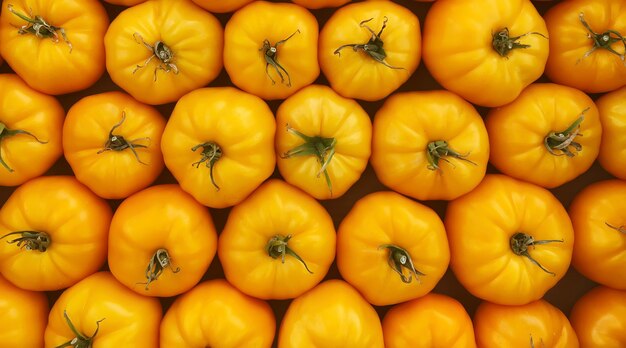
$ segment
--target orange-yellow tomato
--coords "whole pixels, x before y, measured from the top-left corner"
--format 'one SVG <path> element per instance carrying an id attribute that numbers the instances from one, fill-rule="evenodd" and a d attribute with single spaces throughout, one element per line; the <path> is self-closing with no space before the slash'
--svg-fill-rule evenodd
<path id="1" fill-rule="evenodd" d="M 622 291 L 602 286 L 598 286 L 590 291 L 578 300 L 574 305 L 571 311 L 570 318 L 571 323 L 579 339 L 581 347 L 606 348 L 618 348 L 626 346 L 626 291 Z"/>
<path id="2" fill-rule="evenodd" d="M 226 0 L 228 1 L 220 0 L 192 0 L 194 3 L 208 11 L 215 13 L 225 13 L 234 11 L 255 0 Z"/>
<path id="3" fill-rule="evenodd" d="M 234 13 L 224 29 L 224 66 L 232 82 L 243 90 L 267 100 L 283 99 L 315 81 L 319 74 L 317 54 L 318 44 L 318 24 L 316 18 L 306 9 L 298 5 L 287 3 L 275 3 L 264 1 L 255 1 Z"/>
<path id="4" fill-rule="evenodd" d="M 479 305 L 474 316 L 474 325 L 476 340 L 479 348 L 499 348 L 503 347 L 514 348 L 543 347 L 566 348 L 578 348 L 579 344 L 576 334 L 567 318 L 560 310 L 544 300 L 539 300 L 525 305 L 515 306 L 507 306 L 484 302 Z"/>
<path id="5" fill-rule="evenodd" d="M 1 330 L 0 331 L 0 341 L 4 347 L 43 347 L 44 343 L 44 332 L 47 324 L 48 306 L 48 300 L 46 296 L 43 292 L 36 292 L 20 289 L 0 276 L 0 311 L 2 314 L 0 321 Z"/>
<path id="6" fill-rule="evenodd" d="M 16 189 L 0 209 L 0 271 L 5 278 L 22 289 L 45 291 L 62 289 L 72 285 L 100 269 L 105 262 L 107 250 L 107 234 L 112 214 L 110 206 L 73 177 L 65 176 L 44 176 L 29 181 Z"/>
<path id="7" fill-rule="evenodd" d="M 63 151 L 61 140 L 63 121 L 65 113 L 61 105 L 55 98 L 33 90 L 16 75 L 12 74 L 0 74 L 0 186 L 16 186 L 45 173 L 61 156 Z"/>
<path id="8" fill-rule="evenodd" d="M 153 0 L 131 7 L 120 13 L 112 22 L 105 36 L 106 58 L 106 66 L 112 80 L 136 99 L 147 104 L 163 104 L 175 101 L 188 92 L 206 85 L 218 76 L 222 66 L 223 30 L 218 20 L 211 14 L 201 9 L 189 0 Z"/>
<path id="9" fill-rule="evenodd" d="M 320 284 L 291 302 L 283 319 L 279 332 L 278 348 L 348 347 L 357 347 L 380 348 L 384 346 L 382 329 L 379 317 L 373 307 L 364 300 L 358 292 L 347 283 L 341 280 L 332 279 Z"/>
<path id="10" fill-rule="evenodd" d="M 573 88 L 554 84 L 533 84 L 526 89 L 515 101 L 505 106 L 491 110 L 486 119 L 486 124 L 490 142 L 491 153 L 490 162 L 504 174 L 548 188 L 554 188 L 574 179 L 589 169 L 598 155 L 602 131 L 598 110 L 591 98 L 584 93 Z"/>
<path id="11" fill-rule="evenodd" d="M 212 347 L 235 348 L 268 348 L 272 346 L 276 325 L 276 320 L 271 308 L 267 302 L 247 296 L 222 279 L 214 279 L 200 284 L 188 292 L 176 299 L 165 315 L 161 324 L 160 337 L 160 347 Z"/>
<path id="12" fill-rule="evenodd" d="M 2 2 L 0 22 L 0 53 L 15 72 L 32 88 L 47 94 L 60 95 L 85 89 L 95 83 L 105 71 L 105 56 L 103 39 L 109 23 L 109 18 L 101 2 L 96 0 L 7 0 Z"/>
<path id="13" fill-rule="evenodd" d="M 603 168 L 613 175 L 621 179 L 626 180 L 626 149 L 626 110 L 626 86 L 620 89 L 602 96 L 595 101 L 598 108 L 602 130 L 602 138 L 598 158 L 599 162 Z"/>
<path id="14" fill-rule="evenodd" d="M 141 295 L 168 297 L 186 292 L 198 283 L 208 268 L 215 254 L 217 241 L 217 236 L 209 210 L 185 192 L 177 185 L 170 184 L 149 187 L 127 198 L 117 209 L 113 217 L 109 233 L 109 243 L 108 264 L 113 275 L 124 285 Z"/>
<path id="15" fill-rule="evenodd" d="M 301 6 L 311 9 L 317 9 L 333 7 L 339 7 L 351 1 L 349 0 L 291 0 L 295 3 Z"/>
<path id="16" fill-rule="evenodd" d="M 398 192 L 422 200 L 450 200 L 469 192 L 480 183 L 485 174 L 489 155 L 489 143 L 486 129 L 481 117 L 472 105 L 450 92 L 443 91 L 401 93 L 391 96 L 377 113 L 374 119 L 371 163 L 380 182 Z"/>
<path id="17" fill-rule="evenodd" d="M 116 5 L 131 6 L 133 6 L 141 3 L 147 1 L 145 0 L 104 0 L 105 2 Z"/>
<path id="18" fill-rule="evenodd" d="M 423 297 L 394 306 L 387 313 L 382 322 L 383 334 L 386 348 L 404 348 L 408 347 L 421 348 L 439 347 L 456 348 L 475 348 L 476 344 L 471 319 L 461 303 L 450 297 L 434 293 L 430 293 Z"/>
<path id="19" fill-rule="evenodd" d="M 366 2 L 351 4 L 337 10 L 325 24 L 320 34 L 319 56 L 320 65 L 332 88 L 344 97 L 373 101 L 382 99 L 406 82 L 419 65 L 421 52 L 421 37 L 419 20 L 416 15 L 406 8 L 391 1 L 382 2 Z"/>
<path id="20" fill-rule="evenodd" d="M 447 271 L 450 255 L 444 226 L 438 215 L 431 209 L 394 192 L 382 191 L 370 194 L 358 200 L 341 223 L 337 235 L 337 265 L 343 278 L 356 288 L 370 303 L 380 306 L 394 304 L 420 297 L 431 291 Z"/>
<path id="21" fill-rule="evenodd" d="M 274 139 L 276 126 L 272 112 L 263 100 L 255 96 L 230 87 L 199 89 L 186 95 L 179 100 L 166 126 L 161 143 L 161 147 L 166 165 L 183 189 L 204 205 L 214 208 L 222 208 L 234 205 L 242 201 L 275 171 Z"/>
<path id="22" fill-rule="evenodd" d="M 63 128 L 63 144 L 64 154 L 77 179 L 103 198 L 112 199 L 124 198 L 150 185 L 162 171 L 164 167 L 160 146 L 161 136 L 165 127 L 165 120 L 155 108 L 140 103 L 125 93 L 117 92 L 108 92 L 85 97 L 72 106 L 68 112 Z"/>

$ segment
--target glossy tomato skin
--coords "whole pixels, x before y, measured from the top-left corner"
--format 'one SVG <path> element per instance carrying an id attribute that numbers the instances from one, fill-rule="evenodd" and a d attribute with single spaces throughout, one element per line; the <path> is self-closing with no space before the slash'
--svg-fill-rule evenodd
<path id="1" fill-rule="evenodd" d="M 577 300 L 573 307 L 569 318 L 582 347 L 613 348 L 622 347 L 626 345 L 626 291 L 618 290 L 602 286 L 597 286 Z"/>
<path id="2" fill-rule="evenodd" d="M 5 162 L 6 166 L 0 166 L 0 186 L 17 186 L 31 179 L 44 174 L 62 155 L 62 147 L 61 138 L 63 121 L 65 113 L 60 103 L 53 97 L 44 94 L 32 89 L 15 74 L 0 74 L 0 123 L 6 127 L 0 133 L 1 144 L 0 151 L 0 158 Z M 21 134 L 10 134 L 16 131 L 26 131 L 33 135 Z"/>
<path id="3" fill-rule="evenodd" d="M 112 214 L 110 206 L 73 177 L 65 176 L 44 176 L 29 181 L 16 189 L 6 202 L 0 211 L 0 251 L 0 271 L 5 278 L 19 287 L 27 290 L 44 291 L 59 290 L 72 285 L 100 269 L 105 262 L 107 250 L 107 234 Z M 14 240 L 28 236 L 24 234 L 6 235 L 18 231 L 40 232 L 32 240 L 38 237 L 47 239 L 49 243 L 25 242 L 19 247 Z"/>
<path id="4" fill-rule="evenodd" d="M 303 7 L 289 3 L 275 3 L 264 1 L 255 1 L 236 11 L 226 25 L 224 35 L 224 66 L 233 84 L 245 91 L 267 100 L 284 99 L 296 92 L 300 89 L 313 83 L 319 74 L 318 55 L 318 24 L 315 16 Z M 271 47 L 276 47 L 276 52 L 271 59 L 283 68 L 268 63 L 268 57 L 272 56 Z M 269 46 L 263 46 L 266 39 Z"/>
<path id="5" fill-rule="evenodd" d="M 434 293 L 430 293 L 424 296 L 392 307 L 386 314 L 382 322 L 383 334 L 386 348 L 394 348 L 413 347 L 418 348 L 440 347 L 459 348 L 475 348 L 476 346 L 471 319 L 461 303 L 450 297 Z"/>
<path id="6" fill-rule="evenodd" d="M 193 347 L 256 348 L 271 347 L 276 327 L 276 320 L 271 308 L 267 302 L 247 296 L 239 291 L 222 278 L 201 283 L 188 292 L 179 297 L 168 310 L 163 319 L 160 332 L 160 347 Z"/>
<path id="7" fill-rule="evenodd" d="M 444 221 L 448 235 L 451 255 L 451 268 L 456 277 L 465 288 L 475 296 L 488 301 L 505 305 L 522 305 L 539 299 L 564 276 L 570 265 L 574 240 L 574 234 L 571 222 L 566 211 L 558 200 L 546 189 L 499 174 L 488 174 L 476 189 L 448 204 Z M 515 252 L 512 246 L 513 242 L 518 245 Z M 532 262 L 532 257 L 539 265 Z"/>
<path id="8" fill-rule="evenodd" d="M 160 146 L 161 137 L 165 126 L 165 120 L 157 110 L 136 100 L 127 94 L 120 92 L 107 92 L 85 97 L 73 105 L 68 112 L 63 127 L 63 142 L 64 154 L 76 177 L 80 181 L 101 197 L 108 199 L 117 199 L 124 198 L 150 185 L 162 171 L 164 167 Z"/>
<path id="9" fill-rule="evenodd" d="M 99 0 L 8 0 L 3 2 L 0 20 L 0 53 L 15 72 L 32 88 L 47 94 L 59 95 L 86 89 L 97 81 L 105 70 L 105 57 L 103 39 L 109 23 L 108 15 Z M 27 25 L 26 21 L 9 11 L 9 5 L 16 12 L 31 18 L 31 16 L 40 16 L 50 25 L 62 28 L 71 45 L 67 42 L 60 31 L 55 31 L 59 42 L 54 42 L 52 38 L 40 38 L 32 34 L 22 34 L 18 32 L 20 27 Z"/>
<path id="10" fill-rule="evenodd" d="M 599 47 L 591 52 L 594 47 L 594 34 L 598 34 L 598 40 L 603 41 L 602 35 L 612 30 L 626 36 L 626 0 L 575 0 L 557 2 L 544 16 L 550 36 L 550 53 L 546 67 L 546 75 L 553 81 L 560 84 L 567 85 L 591 93 L 598 93 L 612 91 L 626 84 L 626 66 L 624 62 L 626 47 L 615 34 L 610 34 L 613 42 L 610 46 L 616 53 L 612 53 L 608 49 Z M 584 25 L 581 19 L 581 14 L 593 33 Z"/>
<path id="11" fill-rule="evenodd" d="M 486 123 L 491 149 L 490 161 L 498 170 L 507 175 L 548 188 L 554 188 L 574 179 L 589 169 L 598 155 L 602 132 L 598 110 L 592 99 L 584 93 L 574 88 L 549 83 L 531 85 L 513 102 L 505 106 L 491 110 L 487 116 Z M 572 142 L 566 148 L 570 155 L 553 147 L 549 150 L 545 142 L 549 134 L 557 134 L 565 132 L 582 116 L 582 120 L 578 127 L 569 132 L 565 138 L 574 137 Z M 563 145 L 567 144 L 563 141 L 559 141 Z M 576 148 L 577 143 L 581 148 Z"/>
<path id="12" fill-rule="evenodd" d="M 277 130 L 275 144 L 278 168 L 283 178 L 291 184 L 302 189 L 317 199 L 335 199 L 344 195 L 361 176 L 367 165 L 371 151 L 372 124 L 369 116 L 356 101 L 342 97 L 326 86 L 313 85 L 303 89 L 283 102 L 278 109 L 276 116 Z M 308 144 L 309 149 L 301 155 L 289 155 L 304 144 Z M 314 142 L 305 141 L 297 131 L 308 137 L 319 137 Z M 310 147 L 320 147 L 327 150 L 321 152 Z M 327 164 L 324 171 L 322 162 Z M 320 137 L 328 140 L 319 141 Z M 330 141 L 336 142 L 331 146 Z"/>
<path id="13" fill-rule="evenodd" d="M 188 92 L 206 85 L 217 77 L 222 67 L 223 30 L 218 20 L 211 14 L 201 9 L 189 0 L 156 0 L 146 2 L 129 8 L 120 13 L 112 22 L 105 36 L 106 60 L 107 69 L 112 80 L 136 99 L 144 103 L 155 105 L 173 102 Z M 155 49 L 164 55 L 164 60 L 154 56 Z"/>
<path id="14" fill-rule="evenodd" d="M 291 0 L 295 3 L 301 6 L 311 9 L 315 9 L 328 8 L 339 7 L 351 1 L 349 0 Z"/>
<path id="15" fill-rule="evenodd" d="M 42 347 L 44 344 L 44 332 L 46 327 L 49 308 L 47 296 L 42 292 L 35 292 L 21 289 L 15 286 L 0 276 L 0 310 L 3 314 L 0 323 L 2 330 L 0 330 L 0 342 L 6 347 Z"/>
<path id="16" fill-rule="evenodd" d="M 113 217 L 109 234 L 109 244 L 108 263 L 112 274 L 123 284 L 132 290 L 142 295 L 168 297 L 186 292 L 198 283 L 208 268 L 216 252 L 217 234 L 209 211 L 174 183 L 149 187 L 127 198 L 117 209 Z M 152 268 L 147 266 L 157 260 L 167 260 L 163 268 L 155 262 Z M 148 272 L 152 275 L 149 280 Z"/>
<path id="17" fill-rule="evenodd" d="M 159 326 L 163 312 L 158 299 L 138 295 L 122 285 L 108 272 L 98 272 L 86 278 L 63 292 L 51 309 L 45 333 L 45 348 L 57 347 L 76 338 L 76 333 L 72 332 L 64 315 L 64 312 L 80 334 L 88 337 L 93 335 L 99 324 L 99 329 L 92 341 L 92 347 L 123 347 L 152 348 L 158 346 L 159 334 Z"/>
<path id="18" fill-rule="evenodd" d="M 339 226 L 337 238 L 337 265 L 343 278 L 356 288 L 366 300 L 374 305 L 388 305 L 402 302 L 423 296 L 432 290 L 447 270 L 449 261 L 449 251 L 445 229 L 443 223 L 437 214 L 431 209 L 397 193 L 389 191 L 380 191 L 366 196 L 358 200 Z M 405 256 L 415 268 L 403 266 L 400 262 L 391 261 Z M 402 277 L 398 272 L 398 268 L 402 273 Z"/>
<path id="19" fill-rule="evenodd" d="M 286 348 L 295 347 L 302 348 L 325 347 L 363 347 L 380 348 L 384 346 L 382 329 L 379 317 L 373 307 L 363 299 L 359 293 L 347 283 L 341 280 L 333 279 L 324 282 L 292 301 L 282 321 L 279 333 L 278 348 Z"/>
<path id="20" fill-rule="evenodd" d="M 623 116 L 626 114 L 626 86 L 620 89 L 602 96 L 595 101 L 598 108 L 602 127 L 602 139 L 598 159 L 602 167 L 614 176 L 626 181 L 626 168 L 624 164 L 626 160 L 626 123 Z"/>
<path id="21" fill-rule="evenodd" d="M 371 163 L 378 178 L 382 183 L 395 191 L 420 200 L 452 200 L 470 191 L 479 184 L 486 172 L 489 155 L 489 142 L 486 128 L 480 115 L 473 106 L 453 93 L 445 91 L 397 93 L 388 98 L 374 118 Z M 440 141 L 446 142 L 446 149 L 453 150 L 457 155 L 439 156 L 440 150 L 429 151 L 429 147 L 436 149 L 441 147 Z M 431 158 L 438 158 L 436 164 Z"/>
<path id="22" fill-rule="evenodd" d="M 161 147 L 166 165 L 183 189 L 204 205 L 214 208 L 224 208 L 237 204 L 243 200 L 274 172 L 276 160 L 274 149 L 274 140 L 276 125 L 272 111 L 263 100 L 255 96 L 230 87 L 200 89 L 187 94 L 178 101 L 164 131 Z M 219 156 L 217 160 L 211 161 L 215 156 Z"/>
<path id="23" fill-rule="evenodd" d="M 238 9 L 255 0 L 231 0 L 227 1 L 219 0 L 191 0 L 196 4 L 206 10 L 213 13 L 223 13 L 232 12 Z"/>
<path id="24" fill-rule="evenodd" d="M 324 26 L 320 34 L 319 58 L 321 67 L 332 88 L 344 97 L 373 101 L 383 99 L 407 81 L 419 65 L 421 54 L 421 37 L 419 20 L 411 11 L 402 6 L 391 1 L 367 2 L 350 4 L 335 11 Z M 349 46 L 337 51 L 343 45 L 366 44 L 372 40 L 372 33 L 362 26 L 366 25 L 378 35 L 384 23 L 387 18 L 386 26 L 379 38 L 383 44 L 386 65 L 362 50 L 358 51 Z"/>
<path id="25" fill-rule="evenodd" d="M 579 342 L 572 326 L 567 318 L 560 310 L 544 300 L 538 300 L 525 305 L 515 306 L 507 306 L 484 302 L 479 305 L 474 316 L 474 326 L 477 345 L 482 348 L 501 347 L 522 348 L 533 347 L 578 348 Z"/>
<path id="26" fill-rule="evenodd" d="M 606 180 L 589 185 L 579 192 L 570 206 L 569 210 L 574 229 L 576 242 L 574 248 L 572 263 L 576 270 L 588 278 L 598 283 L 617 289 L 626 290 L 626 270 L 624 266 L 626 261 L 626 207 L 623 202 L 626 195 L 626 182 L 619 180 Z"/>
<path id="27" fill-rule="evenodd" d="M 423 60 L 432 76 L 446 89 L 458 94 L 474 104 L 491 107 L 503 105 L 513 101 L 524 88 L 539 78 L 543 73 L 548 55 L 548 34 L 545 23 L 530 0 L 514 0 L 510 1 L 492 0 L 484 0 L 469 2 L 464 0 L 436 1 L 431 7 L 426 17 L 423 35 Z M 516 44 L 529 46 L 502 52 L 504 57 L 493 48 L 494 35 L 498 38 L 499 33 L 506 33 L 507 28 L 509 39 L 519 37 Z"/>
<path id="28" fill-rule="evenodd" d="M 272 179 L 263 184 L 245 200 L 231 210 L 219 239 L 218 254 L 226 279 L 241 291 L 249 295 L 262 299 L 288 299 L 296 297 L 317 285 L 325 276 L 334 259 L 336 247 L 336 237 L 332 219 L 326 210 L 314 199 L 302 191 L 280 180 Z M 267 250 L 271 242 L 277 238 L 289 237 L 285 245 L 303 260 L 301 262 L 294 255 L 286 254 L 283 261 L 278 249 L 279 245 L 274 243 L 272 254 Z"/>

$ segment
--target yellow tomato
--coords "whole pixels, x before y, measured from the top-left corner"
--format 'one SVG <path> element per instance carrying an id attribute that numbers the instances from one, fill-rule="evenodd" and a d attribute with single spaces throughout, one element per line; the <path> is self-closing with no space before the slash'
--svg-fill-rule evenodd
<path id="1" fill-rule="evenodd" d="M 218 76 L 222 66 L 223 30 L 218 20 L 211 14 L 201 9 L 189 0 L 152 0 L 129 8 L 120 13 L 111 24 L 105 36 L 106 58 L 107 69 L 113 81 L 139 101 L 149 104 L 163 104 L 175 101 L 188 92 L 206 85 Z"/>
<path id="2" fill-rule="evenodd" d="M 626 346 L 626 291 L 617 290 L 602 286 L 598 286 L 590 291 L 578 300 L 574 305 L 571 311 L 570 320 L 582 347 L 605 348 L 620 348 Z"/>
<path id="3" fill-rule="evenodd" d="M 275 168 L 274 139 L 276 127 L 274 116 L 265 102 L 259 98 L 231 87 L 199 89 L 184 96 L 177 103 L 165 129 L 161 143 L 165 163 L 182 188 L 203 204 L 215 208 L 223 208 L 237 204 L 245 198 L 273 173 Z"/>
<path id="4" fill-rule="evenodd" d="M 44 332 L 47 324 L 48 306 L 48 300 L 45 293 L 29 291 L 18 288 L 0 276 L 0 311 L 2 314 L 0 322 L 0 341 L 3 347 L 43 347 L 44 343 Z"/>
<path id="5" fill-rule="evenodd" d="M 621 179 L 626 180 L 626 150 L 626 118 L 623 116 L 626 115 L 626 86 L 620 89 L 602 96 L 595 101 L 598 108 L 602 130 L 602 137 L 598 159 L 603 168 L 613 175 Z"/>
<path id="6" fill-rule="evenodd" d="M 215 13 L 223 13 L 230 12 L 234 11 L 255 0 L 196 0 L 192 0 L 194 3 L 208 11 Z"/>
<path id="7" fill-rule="evenodd" d="M 234 13 L 224 29 L 224 66 L 232 82 L 243 90 L 267 100 L 283 99 L 291 95 L 303 87 L 312 84 L 319 75 L 317 55 L 318 39 L 318 24 L 316 18 L 305 8 L 289 3 L 275 3 L 264 1 L 255 1 Z"/>

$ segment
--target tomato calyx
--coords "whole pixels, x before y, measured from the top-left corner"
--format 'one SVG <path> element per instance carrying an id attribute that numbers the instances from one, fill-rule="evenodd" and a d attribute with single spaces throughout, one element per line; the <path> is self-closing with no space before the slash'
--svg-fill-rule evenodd
<path id="1" fill-rule="evenodd" d="M 45 252 L 49 247 L 51 243 L 51 239 L 49 235 L 44 232 L 32 231 L 16 231 L 7 234 L 1 237 L 0 236 L 0 240 L 10 236 L 20 236 L 16 238 L 8 241 L 9 244 L 16 244 L 18 248 L 22 249 L 22 248 L 28 251 L 32 251 L 36 250 L 40 252 Z"/>
<path id="2" fill-rule="evenodd" d="M 530 45 L 520 43 L 519 40 L 524 37 L 530 35 L 538 35 L 547 39 L 546 36 L 538 32 L 530 32 L 513 37 L 510 36 L 509 29 L 505 27 L 492 35 L 492 46 L 495 51 L 501 56 L 507 58 L 509 54 L 512 50 L 519 49 L 524 49 L 530 47 Z"/>
<path id="3" fill-rule="evenodd" d="M 511 249 L 515 255 L 522 256 L 526 257 L 534 264 L 541 268 L 545 272 L 553 276 L 557 274 L 548 270 L 530 255 L 529 250 L 530 247 L 536 247 L 537 245 L 541 245 L 551 243 L 561 243 L 565 240 L 536 240 L 531 236 L 525 233 L 521 232 L 516 232 L 510 239 L 510 245 Z"/>
<path id="4" fill-rule="evenodd" d="M 296 156 L 316 156 L 321 167 L 317 174 L 317 178 L 323 173 L 325 177 L 327 185 L 332 197 L 332 183 L 327 168 L 331 161 L 335 153 L 336 139 L 317 136 L 308 136 L 291 127 L 288 123 L 286 126 L 288 132 L 297 136 L 305 142 L 281 155 L 281 158 L 288 158 Z"/>
<path id="5" fill-rule="evenodd" d="M 107 141 L 105 143 L 103 148 L 96 153 L 100 154 L 107 151 L 123 151 L 127 149 L 130 149 L 138 162 L 142 164 L 147 165 L 147 163 L 141 161 L 136 150 L 138 148 L 146 148 L 149 146 L 138 143 L 140 141 L 150 141 L 149 137 L 140 138 L 131 140 L 126 140 L 123 136 L 118 134 L 114 134 L 115 129 L 122 125 L 125 120 L 126 116 L 125 112 L 122 112 L 122 117 L 120 121 L 113 126 L 109 132 Z"/>
<path id="6" fill-rule="evenodd" d="M 272 237 L 268 242 L 265 247 L 267 254 L 274 259 L 280 258 L 283 265 L 285 262 L 286 255 L 289 255 L 295 258 L 302 263 L 307 271 L 312 274 L 313 273 L 308 267 L 305 261 L 295 252 L 288 246 L 288 242 L 292 237 L 292 235 L 285 236 L 278 234 Z"/>
<path id="7" fill-rule="evenodd" d="M 598 49 L 604 49 L 618 56 L 620 60 L 624 61 L 626 65 L 625 59 L 626 51 L 626 39 L 616 30 L 609 29 L 602 33 L 596 33 L 584 19 L 584 14 L 579 12 L 579 18 L 582 24 L 588 32 L 587 37 L 592 40 L 594 46 L 581 57 L 577 62 L 589 56 Z M 620 53 L 611 47 L 615 42 L 621 42 L 624 47 L 624 52 Z"/>
<path id="8" fill-rule="evenodd" d="M 364 28 L 370 32 L 371 36 L 368 42 L 364 44 L 346 44 L 339 47 L 333 53 L 341 57 L 341 52 L 344 48 L 351 47 L 355 52 L 362 51 L 369 55 L 371 58 L 389 68 L 407 70 L 402 67 L 393 66 L 387 63 L 386 60 L 387 55 L 383 47 L 384 41 L 380 38 L 387 25 L 388 19 L 385 15 L 382 26 L 378 33 L 375 32 L 366 24 L 374 19 L 372 18 L 359 22 L 360 27 Z"/>
<path id="9" fill-rule="evenodd" d="M 14 136 L 22 134 L 22 135 L 26 135 L 32 137 L 36 141 L 41 144 L 45 144 L 48 142 L 39 140 L 36 136 L 29 132 L 24 130 L 16 129 L 9 129 L 5 124 L 0 122 L 0 145 L 4 139 Z M 14 172 L 14 170 L 6 163 L 2 157 L 1 148 L 0 146 L 0 163 L 4 168 L 10 172 Z"/>
<path id="10" fill-rule="evenodd" d="M 93 344 L 92 340 L 93 341 L 99 330 L 100 324 L 105 318 L 96 321 L 96 329 L 91 336 L 87 336 L 79 332 L 73 324 L 68 315 L 66 310 L 64 310 L 64 317 L 70 329 L 74 333 L 75 337 L 69 341 L 62 344 L 56 347 L 57 348 L 73 347 L 74 348 L 91 348 Z"/>
<path id="11" fill-rule="evenodd" d="M 171 261 L 171 258 L 167 250 L 163 248 L 159 248 L 153 255 L 150 260 L 145 272 L 146 282 L 137 284 L 145 284 L 145 290 L 148 291 L 150 283 L 157 280 L 164 270 L 164 269 L 169 267 L 173 273 L 177 273 L 180 271 L 180 267 L 174 268 Z"/>
<path id="12" fill-rule="evenodd" d="M 417 270 L 414 265 L 411 257 L 408 251 L 396 245 L 390 244 L 383 244 L 378 247 L 378 249 L 386 249 L 389 251 L 388 256 L 388 262 L 390 267 L 397 273 L 398 273 L 403 283 L 411 283 L 414 275 L 416 280 L 419 284 L 420 281 L 419 276 L 425 276 L 425 274 Z M 408 276 L 406 276 L 404 270 L 406 269 L 408 272 Z"/>
<path id="13" fill-rule="evenodd" d="M 269 68 L 270 64 L 273 67 L 280 78 L 282 83 L 286 85 L 287 87 L 291 87 L 291 80 L 290 76 L 288 72 L 278 61 L 278 46 L 285 43 L 296 34 L 301 32 L 298 28 L 296 31 L 286 38 L 282 40 L 277 41 L 273 46 L 268 39 L 265 39 L 262 44 L 262 46 L 259 50 L 263 54 L 266 65 L 265 66 L 265 70 L 266 74 L 271 81 L 274 86 L 275 80 L 271 76 L 269 72 Z M 287 78 L 287 83 L 285 83 L 285 79 L 283 75 L 283 71 Z"/>
<path id="14" fill-rule="evenodd" d="M 621 233 L 626 234 L 626 227 L 623 225 L 619 226 L 615 226 L 610 224 L 607 222 L 605 222 L 606 225 L 611 228 Z"/>
<path id="15" fill-rule="evenodd" d="M 534 340 L 532 336 L 532 333 L 530 336 L 530 344 L 531 348 L 535 348 Z M 543 341 L 543 339 L 540 339 L 540 341 L 541 347 L 545 347 Z"/>
<path id="16" fill-rule="evenodd" d="M 426 154 L 428 162 L 427 168 L 434 171 L 440 169 L 439 163 L 440 159 L 451 164 L 453 164 L 446 157 L 448 156 L 456 159 L 465 161 L 470 163 L 476 166 L 476 163 L 466 158 L 470 153 L 462 154 L 449 147 L 448 141 L 443 140 L 436 141 L 428 142 Z"/>
<path id="17" fill-rule="evenodd" d="M 61 37 L 68 46 L 71 54 L 73 48 L 72 44 L 67 37 L 64 28 L 51 25 L 42 17 L 38 15 L 32 15 L 32 8 L 28 16 L 15 10 L 12 4 L 8 4 L 7 7 L 10 12 L 28 23 L 18 28 L 18 33 L 21 35 L 29 34 L 34 35 L 39 38 L 50 38 L 54 43 L 58 43 Z"/>
<path id="18" fill-rule="evenodd" d="M 152 53 L 149 58 L 144 61 L 143 65 L 137 65 L 133 71 L 133 74 L 148 65 L 152 59 L 157 58 L 159 62 L 157 66 L 154 70 L 154 81 L 157 82 L 157 74 L 158 70 L 162 70 L 167 73 L 172 72 L 176 75 L 179 71 L 177 65 L 172 62 L 174 58 L 174 54 L 170 47 L 160 40 L 155 42 L 153 46 L 147 43 L 139 33 L 134 32 L 133 37 L 137 43 L 142 44 Z"/>
<path id="19" fill-rule="evenodd" d="M 211 141 L 196 145 L 190 149 L 194 152 L 200 148 L 202 148 L 201 159 L 198 161 L 191 164 L 197 168 L 199 168 L 200 164 L 205 163 L 206 167 L 209 168 L 211 181 L 217 192 L 221 189 L 216 183 L 214 179 L 213 171 L 214 167 L 217 162 L 223 155 L 223 151 L 219 145 L 214 142 Z"/>
<path id="20" fill-rule="evenodd" d="M 584 119 L 584 115 L 589 109 L 589 107 L 582 111 L 581 115 L 566 129 L 562 131 L 551 131 L 544 139 L 544 145 L 550 154 L 557 156 L 565 155 L 568 157 L 574 157 L 578 152 L 582 150 L 582 145 L 576 142 L 575 141 L 576 137 L 581 135 L 580 132 L 580 125 Z"/>

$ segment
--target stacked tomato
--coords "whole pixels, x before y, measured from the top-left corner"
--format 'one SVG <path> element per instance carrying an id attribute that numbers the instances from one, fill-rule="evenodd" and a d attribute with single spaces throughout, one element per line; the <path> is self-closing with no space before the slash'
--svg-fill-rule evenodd
<path id="1" fill-rule="evenodd" d="M 431 4 L 403 1 L 294 0 L 288 1 L 155 0 L 3 0 L 0 19 L 0 53 L 6 62 L 0 69 L 0 269 L 0 347 L 587 347 L 626 347 L 626 37 L 626 0 L 569 0 L 546 2 L 523 0 L 436 0 Z"/>

